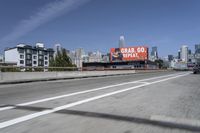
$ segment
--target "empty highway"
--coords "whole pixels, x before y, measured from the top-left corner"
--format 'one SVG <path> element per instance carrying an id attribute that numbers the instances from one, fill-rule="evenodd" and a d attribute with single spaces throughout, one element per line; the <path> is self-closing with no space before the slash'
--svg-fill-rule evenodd
<path id="1" fill-rule="evenodd" d="M 52 81 L 29 83 L 4 85 L 0 85 L 0 133 L 181 133 L 200 132 L 200 75 L 195 75 L 190 72 L 178 72 L 171 71 L 167 72 L 145 73 L 139 73 L 128 75 L 114 76 L 110 76 L 94 78 L 76 79 L 68 80 Z"/>

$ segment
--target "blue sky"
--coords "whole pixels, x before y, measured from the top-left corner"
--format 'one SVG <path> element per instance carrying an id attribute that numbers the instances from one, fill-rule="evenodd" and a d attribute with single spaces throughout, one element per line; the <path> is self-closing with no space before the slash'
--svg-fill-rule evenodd
<path id="1" fill-rule="evenodd" d="M 52 47 L 56 43 L 61 43 L 63 47 L 72 50 L 76 48 L 83 48 L 87 51 L 101 50 L 104 53 L 109 52 L 110 47 L 118 47 L 119 36 L 124 34 L 127 47 L 128 46 L 146 45 L 150 46 L 158 46 L 158 51 L 160 56 L 165 56 L 169 54 L 176 54 L 181 45 L 186 44 L 193 50 L 195 44 L 200 43 L 200 0 L 0 0 L 0 48 L 2 52 L 5 47 L 12 47 L 19 43 L 25 43 L 33 45 L 37 42 L 43 42 L 46 47 Z"/>

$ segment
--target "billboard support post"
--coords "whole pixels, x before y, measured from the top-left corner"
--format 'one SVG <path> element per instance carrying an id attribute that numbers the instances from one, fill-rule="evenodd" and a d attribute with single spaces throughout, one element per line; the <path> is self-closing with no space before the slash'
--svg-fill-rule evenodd
<path id="1" fill-rule="evenodd" d="M 147 70 L 147 64 L 148 66 L 147 61 L 147 60 L 145 60 L 145 70 Z"/>

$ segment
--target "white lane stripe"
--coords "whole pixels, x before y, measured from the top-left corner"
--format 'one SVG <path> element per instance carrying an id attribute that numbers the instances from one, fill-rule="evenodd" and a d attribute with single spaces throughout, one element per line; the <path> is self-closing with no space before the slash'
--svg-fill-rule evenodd
<path id="1" fill-rule="evenodd" d="M 108 88 L 120 86 L 130 84 L 137 83 L 145 81 L 150 80 L 161 78 L 172 76 L 175 76 L 181 74 L 181 73 L 176 74 L 178 73 L 174 74 L 173 74 L 161 76 L 150 78 L 139 80 L 130 82 L 120 83 L 122 84 L 111 85 L 103 87 L 92 89 L 87 90 L 78 92 L 71 93 L 63 95 L 52 97 L 38 100 L 24 103 L 18 104 L 15 106 L 25 106 L 34 104 L 44 102 L 58 99 L 68 97 L 77 95 L 82 94 L 83 94 L 96 91 L 103 90 Z M 9 109 L 13 109 L 16 107 L 12 106 L 7 106 L 9 107 L 4 107 L 0 108 L 0 111 L 9 110 Z"/>
<path id="2" fill-rule="evenodd" d="M 57 107 L 51 110 L 46 110 L 39 112 L 24 116 L 20 117 L 7 121 L 0 123 L 0 129 L 10 126 L 26 121 L 36 118 L 40 116 L 46 115 L 58 111 L 72 107 L 83 104 L 89 102 L 106 97 L 117 94 L 128 91 L 133 90 L 137 88 L 143 87 L 146 86 L 157 83 L 180 77 L 188 75 L 189 73 L 185 74 L 179 75 L 172 77 L 166 78 L 161 80 L 155 81 L 148 84 L 144 84 L 128 88 L 112 92 L 97 96 L 82 100 L 72 103 L 64 105 L 64 106 Z"/>
<path id="3" fill-rule="evenodd" d="M 15 105 L 17 106 L 25 106 L 34 104 L 48 101 L 58 99 L 67 97 L 72 96 L 73 96 L 86 93 L 97 91 L 113 87 L 121 86 L 123 85 L 135 83 L 144 81 L 149 80 L 161 78 L 171 76 L 178 75 L 179 73 L 177 74 L 173 74 L 161 76 L 150 78 L 145 79 L 131 82 L 127 82 L 119 84 L 106 86 L 104 87 L 97 88 L 83 91 L 72 93 L 67 94 L 53 97 L 42 99 L 34 101 L 23 103 Z M 4 107 L 0 108 L 0 112 L 1 111 L 12 109 L 16 107 L 11 106 L 7 106 L 9 107 Z"/>
<path id="4" fill-rule="evenodd" d="M 142 82 L 138 81 L 137 83 L 148 84 L 150 83 L 148 82 Z"/>

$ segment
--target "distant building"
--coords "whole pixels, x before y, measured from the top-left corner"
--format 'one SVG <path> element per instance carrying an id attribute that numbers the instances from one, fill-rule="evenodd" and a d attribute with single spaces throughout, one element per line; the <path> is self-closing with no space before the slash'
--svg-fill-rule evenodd
<path id="1" fill-rule="evenodd" d="M 171 62 L 174 58 L 174 56 L 172 55 L 168 55 L 168 61 Z"/>
<path id="2" fill-rule="evenodd" d="M 151 48 L 153 49 L 152 50 L 150 56 L 150 60 L 154 61 L 158 59 L 158 54 L 157 47 L 155 46 Z"/>
<path id="3" fill-rule="evenodd" d="M 200 54 L 200 44 L 196 44 L 195 47 L 195 54 Z"/>
<path id="4" fill-rule="evenodd" d="M 36 46 L 32 46 L 24 44 L 19 44 L 15 47 L 6 49 L 4 52 L 5 52 L 5 62 L 7 62 L 16 63 L 18 67 L 19 66 L 25 66 L 23 67 L 30 66 L 36 66 L 34 67 L 41 66 L 49 66 L 49 60 L 53 58 L 54 52 L 54 50 L 52 49 L 46 49 L 42 43 L 36 43 Z"/>
<path id="5" fill-rule="evenodd" d="M 0 63 L 4 62 L 4 56 L 0 54 Z"/>
<path id="6" fill-rule="evenodd" d="M 170 67 L 174 68 L 172 69 L 184 70 L 188 69 L 188 67 L 187 63 L 183 62 L 179 62 L 179 60 L 178 59 L 174 59 L 172 62 L 171 60 Z"/>
<path id="7" fill-rule="evenodd" d="M 183 62 L 187 63 L 188 61 L 188 46 L 187 45 L 183 45 L 181 48 L 181 58 L 182 62 Z"/>
<path id="8" fill-rule="evenodd" d="M 61 44 L 55 44 L 54 47 L 54 52 L 55 50 L 54 54 L 54 58 L 56 56 L 58 52 L 61 52 L 62 46 L 61 48 Z"/>
<path id="9" fill-rule="evenodd" d="M 119 43 L 119 48 L 125 47 L 125 41 L 124 36 L 120 36 Z"/>
<path id="10" fill-rule="evenodd" d="M 178 58 L 180 61 L 181 57 L 181 52 L 182 51 L 178 50 Z"/>
<path id="11" fill-rule="evenodd" d="M 65 48 L 63 48 L 61 44 L 55 44 L 54 47 L 54 57 L 60 52 L 61 54 L 62 50 L 65 50 L 67 55 L 69 56 L 70 54 L 70 50 L 69 50 Z"/>
<path id="12" fill-rule="evenodd" d="M 66 49 L 65 49 L 68 56 L 70 55 L 70 50 Z"/>
<path id="13" fill-rule="evenodd" d="M 75 49 L 75 51 L 71 51 L 69 54 L 70 59 L 71 58 L 73 64 L 75 64 L 78 68 L 82 68 L 83 61 L 84 62 L 86 63 L 91 62 L 102 62 L 102 53 L 99 51 L 94 52 L 90 52 L 86 53 L 83 48 L 79 48 Z"/>
<path id="14" fill-rule="evenodd" d="M 102 62 L 110 62 L 110 53 L 109 53 L 105 55 L 102 55 Z"/>
<path id="15" fill-rule="evenodd" d="M 191 49 L 188 49 L 188 55 L 191 55 L 192 53 Z"/>
<path id="16" fill-rule="evenodd" d="M 188 63 L 191 64 L 195 64 L 196 60 L 195 59 L 195 54 L 193 53 L 192 52 L 190 48 L 188 51 Z"/>
<path id="17" fill-rule="evenodd" d="M 102 53 L 99 51 L 95 51 L 97 52 L 89 53 L 88 55 L 89 59 L 88 62 L 101 62 L 102 60 Z"/>
<path id="18" fill-rule="evenodd" d="M 196 63 L 200 63 L 200 44 L 196 44 L 195 47 L 195 56 L 194 54 L 196 62 Z"/>
<path id="19" fill-rule="evenodd" d="M 85 53 L 83 48 L 77 48 L 75 51 L 75 57 L 78 58 L 82 58 L 82 57 Z"/>
<path id="20" fill-rule="evenodd" d="M 69 56 L 72 62 L 72 64 L 75 64 L 75 51 L 70 51 Z"/>
<path id="21" fill-rule="evenodd" d="M 75 51 L 74 64 L 79 68 L 83 67 L 82 66 L 83 61 L 83 57 L 85 54 L 84 49 L 82 48 L 77 48 Z"/>

